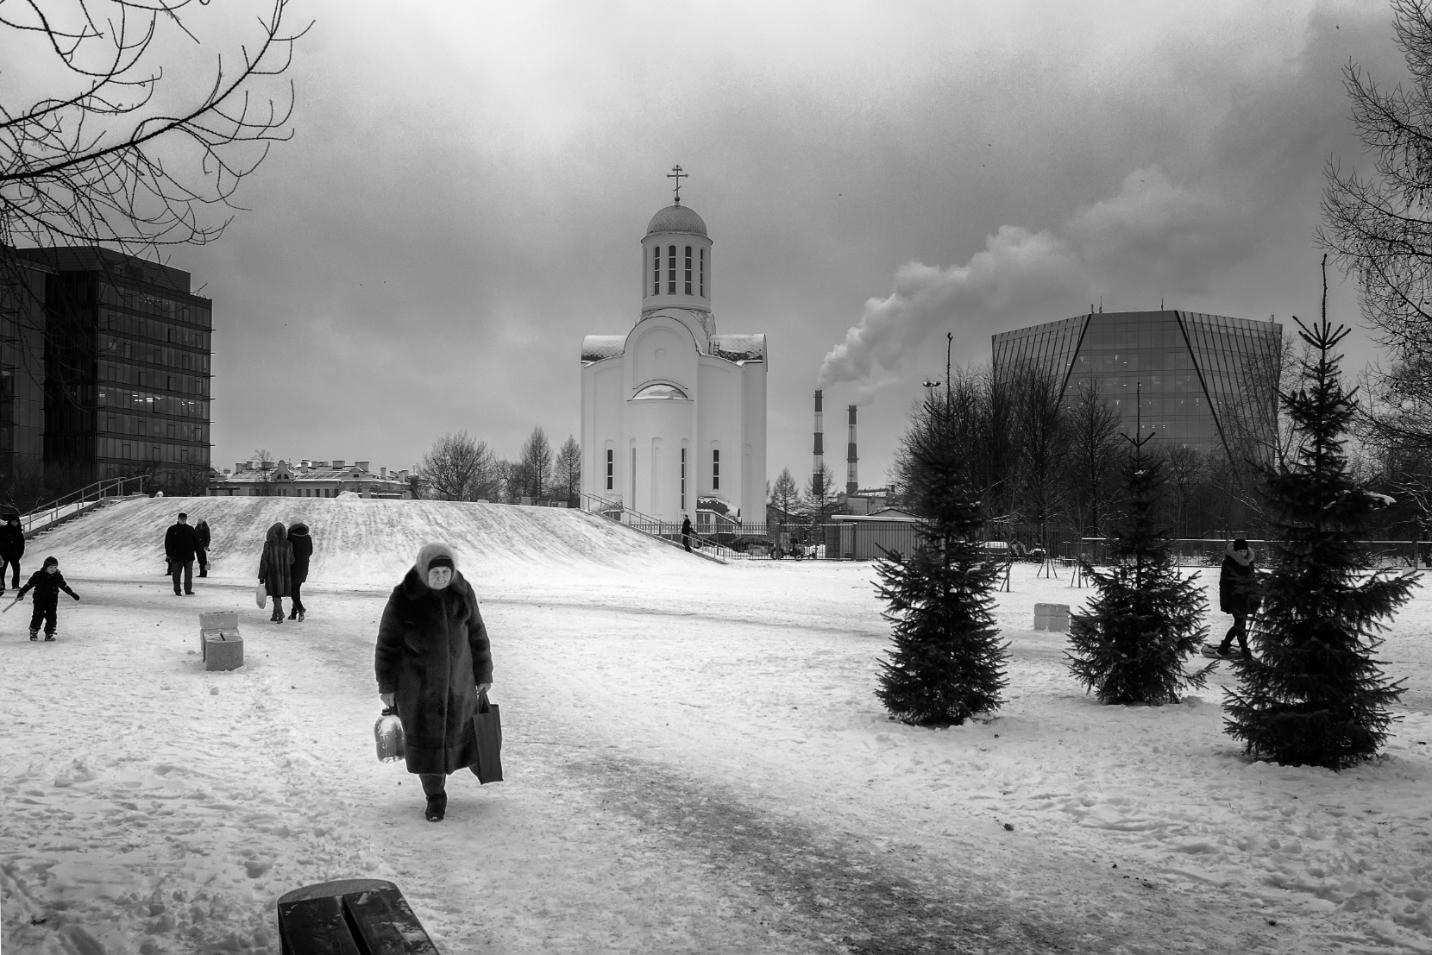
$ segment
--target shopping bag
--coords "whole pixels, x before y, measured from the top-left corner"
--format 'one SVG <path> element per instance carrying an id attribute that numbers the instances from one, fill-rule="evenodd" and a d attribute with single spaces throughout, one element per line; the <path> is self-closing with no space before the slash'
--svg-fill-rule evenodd
<path id="1" fill-rule="evenodd" d="M 259 583 L 256 587 L 254 596 L 257 606 L 261 609 L 266 606 L 267 593 L 265 585 Z"/>
<path id="2" fill-rule="evenodd" d="M 500 755 L 501 743 L 501 732 L 498 705 L 489 703 L 487 695 L 484 691 L 479 697 L 478 708 L 473 718 L 473 727 L 476 738 L 477 760 L 472 769 L 482 784 L 503 781 Z"/>

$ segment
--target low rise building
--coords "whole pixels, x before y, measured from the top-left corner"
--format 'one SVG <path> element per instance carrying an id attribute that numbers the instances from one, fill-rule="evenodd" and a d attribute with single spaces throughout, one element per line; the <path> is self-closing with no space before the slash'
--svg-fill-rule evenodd
<path id="1" fill-rule="evenodd" d="M 275 462 L 239 462 L 232 471 L 215 472 L 210 483 L 209 496 L 275 496 L 309 498 L 334 498 L 344 492 L 353 492 L 365 498 L 407 499 L 413 497 L 409 470 L 391 471 L 384 466 L 373 472 L 368 461 L 349 462 L 339 459 L 323 461 L 305 459 L 293 464 L 282 460 Z"/>

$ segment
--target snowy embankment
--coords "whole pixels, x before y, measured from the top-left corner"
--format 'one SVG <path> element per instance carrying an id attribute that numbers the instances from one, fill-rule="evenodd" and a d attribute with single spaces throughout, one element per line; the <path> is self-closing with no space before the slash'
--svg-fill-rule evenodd
<path id="1" fill-rule="evenodd" d="M 1387 635 L 1385 667 L 1408 686 L 1384 759 L 1341 774 L 1247 763 L 1221 727 L 1222 666 L 1208 689 L 1170 708 L 1100 707 L 1064 669 L 1062 635 L 1030 631 L 1034 601 L 1077 604 L 1090 593 L 1019 567 L 997 613 L 1013 653 L 1007 704 L 993 721 L 933 732 L 888 722 L 873 695 L 877 660 L 887 643 L 868 564 L 788 562 L 714 566 L 572 511 L 419 502 L 180 500 L 126 502 L 86 516 L 31 543 L 33 563 L 54 552 L 84 602 L 61 604 L 59 643 L 28 644 L 21 607 L 0 618 L 1 714 L 10 730 L 0 742 L 0 883 L 6 953 L 276 951 L 272 902 L 286 890 L 323 879 L 368 875 L 397 881 L 444 952 L 1004 952 L 1432 952 L 1432 593 L 1423 588 Z M 447 821 L 424 823 L 415 779 L 373 758 L 372 638 L 384 598 L 423 541 L 451 539 L 480 596 L 492 634 L 508 781 L 492 787 L 454 776 Z M 317 550 L 308 621 L 271 626 L 251 601 L 252 568 L 267 524 L 297 517 L 311 523 Z M 215 527 L 215 573 L 191 599 L 169 594 L 158 537 L 181 506 Z M 247 665 L 230 673 L 205 673 L 195 653 L 198 609 L 240 609 Z"/>

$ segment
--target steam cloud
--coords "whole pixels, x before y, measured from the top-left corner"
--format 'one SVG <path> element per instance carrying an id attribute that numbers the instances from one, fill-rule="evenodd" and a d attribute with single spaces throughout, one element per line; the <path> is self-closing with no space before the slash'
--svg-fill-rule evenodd
<path id="1" fill-rule="evenodd" d="M 988 351 L 988 335 L 1001 317 L 1061 298 L 1091 301 L 1107 287 L 1148 289 L 1152 280 L 1156 288 L 1192 294 L 1203 290 L 1212 271 L 1239 258 L 1248 242 L 1232 232 L 1239 217 L 1229 214 L 1230 203 L 1208 192 L 1174 185 L 1157 165 L 1131 171 L 1117 195 L 1079 209 L 1057 228 L 1038 231 L 1003 225 L 967 263 L 940 268 L 913 261 L 898 268 L 891 295 L 866 301 L 861 319 L 825 357 L 819 375 L 820 388 L 841 382 L 861 382 L 865 391 L 883 390 L 878 374 L 897 372 L 936 329 L 954 331 L 956 359 Z M 1030 317 L 1031 323 L 1065 316 Z"/>

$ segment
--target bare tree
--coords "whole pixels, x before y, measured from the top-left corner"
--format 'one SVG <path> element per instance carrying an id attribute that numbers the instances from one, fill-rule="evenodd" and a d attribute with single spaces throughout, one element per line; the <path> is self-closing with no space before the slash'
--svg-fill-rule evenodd
<path id="1" fill-rule="evenodd" d="M 558 487 L 565 489 L 565 500 L 569 507 L 580 506 L 581 469 L 582 465 L 581 448 L 575 437 L 571 435 L 556 453 L 555 482 Z"/>
<path id="2" fill-rule="evenodd" d="M 1028 522 L 1039 526 L 1040 540 L 1048 553 L 1050 525 L 1063 517 L 1068 501 L 1068 480 L 1064 470 L 1069 455 L 1070 429 L 1067 415 L 1061 407 L 1061 383 L 1054 375 L 1037 368 L 1025 368 L 1018 376 L 1019 402 L 1017 406 L 1016 429 L 1020 439 L 1019 476 L 1019 506 Z"/>
<path id="3" fill-rule="evenodd" d="M 1184 445 L 1166 447 L 1164 454 L 1166 466 L 1167 488 L 1172 506 L 1173 524 L 1178 537 L 1189 538 L 1189 520 L 1193 507 L 1205 478 L 1206 466 L 1203 457 L 1195 450 Z"/>
<path id="4" fill-rule="evenodd" d="M 541 426 L 536 426 L 523 445 L 516 475 L 521 485 L 521 495 L 531 497 L 534 501 L 546 496 L 545 492 L 550 491 L 553 456 L 549 442 Z"/>
<path id="5" fill-rule="evenodd" d="M 780 510 L 784 520 L 789 520 L 795 507 L 799 504 L 800 492 L 797 484 L 788 468 L 783 468 L 772 487 L 771 496 L 771 502 Z"/>
<path id="6" fill-rule="evenodd" d="M 813 473 L 807 484 L 804 504 L 812 522 L 817 524 L 824 523 L 834 506 L 834 475 L 828 465 L 822 464 L 821 468 Z"/>
<path id="7" fill-rule="evenodd" d="M 1118 435 L 1119 411 L 1101 395 L 1096 379 L 1081 382 L 1078 395 L 1069 405 L 1068 410 L 1071 502 L 1073 506 L 1073 514 L 1081 536 L 1100 532 L 1105 521 L 1119 482 L 1118 470 L 1122 458 Z"/>
<path id="8" fill-rule="evenodd" d="M 492 454 L 484 442 L 475 440 L 464 431 L 457 433 L 447 433 L 437 440 L 419 464 L 418 469 L 430 494 L 442 500 L 467 501 L 496 497 L 497 477 Z"/>

